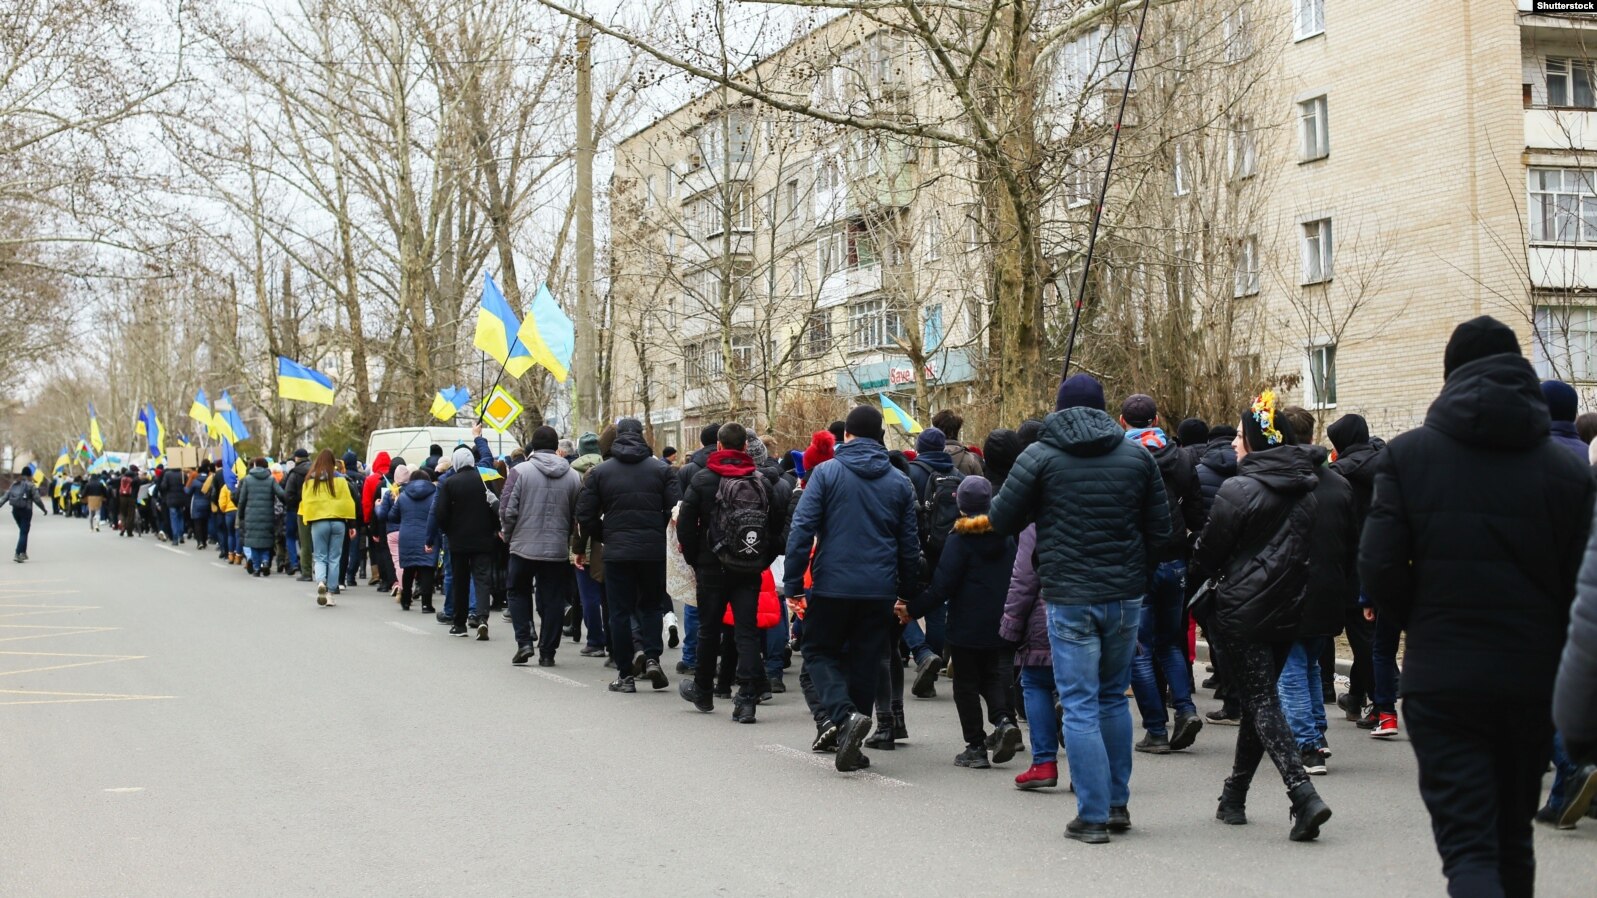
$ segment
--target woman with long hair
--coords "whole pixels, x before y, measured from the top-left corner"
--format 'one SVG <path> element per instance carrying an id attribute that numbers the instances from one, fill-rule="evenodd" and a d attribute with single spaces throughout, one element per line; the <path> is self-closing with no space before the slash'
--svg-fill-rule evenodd
<path id="1" fill-rule="evenodd" d="M 310 529 L 313 557 L 313 575 L 317 583 L 318 605 L 329 606 L 335 604 L 331 596 L 339 594 L 341 564 L 345 537 L 353 538 L 354 502 L 347 480 L 337 471 L 334 457 L 331 449 L 322 449 L 317 455 L 306 476 L 299 512 L 301 518 Z"/>

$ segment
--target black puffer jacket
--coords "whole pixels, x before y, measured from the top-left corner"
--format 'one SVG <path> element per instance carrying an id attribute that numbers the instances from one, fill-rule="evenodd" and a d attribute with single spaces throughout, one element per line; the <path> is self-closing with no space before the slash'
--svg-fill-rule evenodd
<path id="1" fill-rule="evenodd" d="M 1204 520 L 1208 521 L 1217 494 L 1220 488 L 1227 480 L 1236 475 L 1238 466 L 1236 455 L 1229 438 L 1210 440 L 1207 445 L 1195 473 L 1199 482 Z"/>
<path id="2" fill-rule="evenodd" d="M 487 498 L 487 489 L 476 467 L 470 466 L 456 469 L 438 485 L 431 511 L 429 545 L 438 546 L 437 532 L 447 536 L 449 550 L 454 553 L 467 554 L 494 552 L 499 548 L 499 517 Z"/>
<path id="3" fill-rule="evenodd" d="M 1189 456 L 1159 431 L 1155 429 L 1140 431 L 1144 435 L 1136 440 L 1152 454 L 1161 474 L 1170 510 L 1172 537 L 1157 553 L 1157 561 L 1185 560 L 1190 548 L 1189 533 L 1194 539 L 1205 523 L 1204 505 L 1196 469 L 1189 461 Z M 1158 434 L 1158 439 L 1151 439 L 1150 434 Z"/>
<path id="4" fill-rule="evenodd" d="M 1362 586 L 1380 613 L 1391 615 L 1407 629 L 1403 693 L 1502 698 L 1523 702 L 1549 702 L 1592 517 L 1594 486 L 1591 468 L 1548 437 L 1550 418 L 1531 363 L 1514 353 L 1484 357 L 1454 369 L 1428 411 L 1424 425 L 1390 441 L 1377 468 L 1374 501 L 1361 538 L 1359 565 Z"/>
<path id="5" fill-rule="evenodd" d="M 1103 411 L 1073 407 L 1047 416 L 1040 439 L 1021 454 L 989 510 L 993 529 L 1015 536 L 1030 523 L 1037 523 L 1037 548 L 1043 600 L 1058 604 L 1097 604 L 1142 596 L 1148 591 L 1155 552 L 1171 537 L 1170 512 L 1158 466 L 1146 450 L 1126 439 L 1122 428 Z"/>
<path id="6" fill-rule="evenodd" d="M 176 468 L 167 468 L 162 475 L 159 485 L 162 505 L 169 509 L 181 509 L 188 505 L 185 494 L 185 479 L 182 471 Z"/>
<path id="7" fill-rule="evenodd" d="M 586 534 L 603 543 L 606 561 L 664 561 L 666 557 L 666 529 L 673 509 L 681 498 L 678 473 L 663 461 L 655 457 L 640 433 L 628 431 L 618 434 L 611 448 L 611 457 L 593 469 L 586 477 L 577 501 L 577 519 Z"/>
<path id="8" fill-rule="evenodd" d="M 1299 446 L 1283 446 L 1246 455 L 1238 464 L 1238 475 L 1227 480 L 1216 496 L 1208 524 L 1195 547 L 1194 557 L 1203 576 L 1220 578 L 1215 591 L 1213 617 L 1218 634 L 1225 644 L 1286 642 L 1296 638 L 1310 573 L 1310 544 L 1316 505 L 1312 493 L 1318 482 L 1306 451 Z"/>
<path id="9" fill-rule="evenodd" d="M 756 466 L 744 451 L 718 450 L 709 457 L 705 467 L 697 472 L 682 498 L 677 521 L 678 540 L 684 556 L 693 566 L 719 570 L 721 566 L 715 552 L 710 526 L 715 514 L 717 493 L 723 477 L 743 477 L 755 475 L 765 491 L 768 505 L 766 542 L 769 552 L 767 565 L 784 552 L 788 516 L 787 501 L 789 494 L 779 490 L 780 471 Z"/>
<path id="10" fill-rule="evenodd" d="M 1326 464 L 1328 451 L 1312 445 L 1308 450 L 1318 483 L 1313 492 L 1316 507 L 1310 545 L 1310 580 L 1298 633 L 1299 637 L 1329 637 L 1337 635 L 1343 629 L 1345 610 L 1358 605 L 1358 589 L 1356 571 L 1359 533 L 1354 504 L 1354 492 L 1350 483 Z"/>
<path id="11" fill-rule="evenodd" d="M 1376 469 L 1380 456 L 1377 449 L 1369 443 L 1361 443 L 1348 447 L 1347 452 L 1339 452 L 1337 460 L 1330 465 L 1332 469 L 1349 481 L 1353 490 L 1355 519 L 1360 529 L 1368 514 L 1373 498 Z"/>
<path id="12" fill-rule="evenodd" d="M 286 511 L 290 518 L 296 516 L 302 497 L 304 483 L 309 471 L 310 463 L 309 459 L 301 459 L 286 474 L 282 484 L 286 495 L 285 506 Z"/>

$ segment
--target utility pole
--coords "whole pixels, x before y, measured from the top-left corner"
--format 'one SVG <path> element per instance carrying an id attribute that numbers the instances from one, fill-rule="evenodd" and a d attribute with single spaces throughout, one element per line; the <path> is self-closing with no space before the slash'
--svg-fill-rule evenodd
<path id="1" fill-rule="evenodd" d="M 598 347 L 596 319 L 598 314 L 594 283 L 594 200 L 593 163 L 595 151 L 592 122 L 591 55 L 592 31 L 587 24 L 579 23 L 576 40 L 576 216 L 577 304 L 575 319 L 576 340 L 574 366 L 576 385 L 575 419 L 579 430 L 599 430 L 598 412 Z"/>

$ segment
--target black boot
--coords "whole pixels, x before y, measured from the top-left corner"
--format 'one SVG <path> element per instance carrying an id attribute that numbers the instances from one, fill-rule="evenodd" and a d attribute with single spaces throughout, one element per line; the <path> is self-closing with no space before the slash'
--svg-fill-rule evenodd
<path id="1" fill-rule="evenodd" d="M 740 692 L 734 700 L 734 708 L 732 716 L 733 722 L 743 724 L 752 724 L 756 722 L 756 716 L 757 698 L 751 694 Z"/>
<path id="2" fill-rule="evenodd" d="M 872 735 L 864 741 L 864 746 L 870 748 L 891 751 L 895 749 L 894 738 L 894 721 L 891 715 L 878 715 L 876 719 L 876 728 Z"/>
<path id="3" fill-rule="evenodd" d="M 1303 783 L 1288 792 L 1292 803 L 1291 814 L 1293 822 L 1289 836 L 1292 841 L 1312 841 L 1318 837 L 1320 828 L 1332 815 L 1331 810 L 1318 795 L 1312 783 Z"/>
<path id="4" fill-rule="evenodd" d="M 1225 783 L 1215 818 L 1229 825 L 1246 825 L 1245 807 L 1248 785 L 1236 782 L 1234 778 L 1228 778 Z"/>

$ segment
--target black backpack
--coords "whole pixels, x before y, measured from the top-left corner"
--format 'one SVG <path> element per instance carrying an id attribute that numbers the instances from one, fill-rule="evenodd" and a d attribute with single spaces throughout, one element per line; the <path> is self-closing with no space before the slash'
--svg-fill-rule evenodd
<path id="1" fill-rule="evenodd" d="M 938 472 L 925 462 L 915 461 L 927 474 L 926 485 L 917 507 L 917 524 L 920 534 L 923 550 L 929 558 L 939 557 L 959 515 L 956 492 L 965 475 L 956 469 L 946 472 Z"/>
<path id="2" fill-rule="evenodd" d="M 757 473 L 741 477 L 722 477 L 715 493 L 715 507 L 710 519 L 709 532 L 712 551 L 723 568 L 729 572 L 758 573 L 767 567 L 771 555 L 768 528 L 771 501 L 761 474 Z"/>

